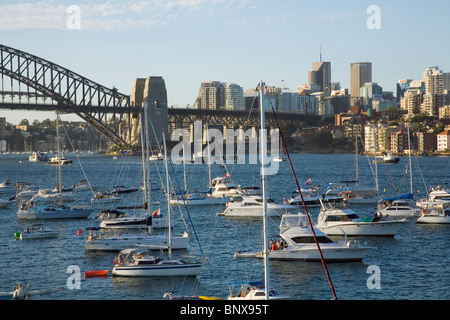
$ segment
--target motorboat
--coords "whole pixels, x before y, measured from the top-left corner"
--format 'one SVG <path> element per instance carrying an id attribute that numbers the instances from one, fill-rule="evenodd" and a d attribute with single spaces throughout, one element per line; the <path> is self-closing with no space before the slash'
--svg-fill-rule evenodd
<path id="1" fill-rule="evenodd" d="M 404 219 L 384 221 L 380 215 L 370 216 L 360 218 L 354 210 L 344 206 L 331 206 L 328 204 L 323 204 L 318 217 L 316 228 L 320 230 L 329 236 L 395 236 L 400 225 L 407 220 Z"/>
<path id="2" fill-rule="evenodd" d="M 55 238 L 59 236 L 59 232 L 47 228 L 46 229 L 44 225 L 34 225 L 21 232 L 16 232 L 15 234 L 15 238 L 19 240 L 41 239 L 48 238 Z"/>
<path id="3" fill-rule="evenodd" d="M 47 163 L 49 165 L 70 165 L 72 164 L 72 160 L 70 159 L 68 159 L 64 156 L 53 156 L 55 157 L 51 157 Z"/>
<path id="4" fill-rule="evenodd" d="M 140 190 L 139 189 L 134 187 L 128 187 L 121 185 L 115 185 L 117 186 L 113 186 L 112 190 L 108 191 L 112 194 L 123 194 L 135 192 Z"/>
<path id="5" fill-rule="evenodd" d="M 263 198 L 258 195 L 242 195 L 239 197 L 232 197 L 228 203 L 226 203 L 226 207 L 225 211 L 219 213 L 216 215 L 231 217 L 263 217 Z M 294 210 L 297 210 L 297 207 L 289 204 L 279 204 L 271 199 L 267 199 L 267 215 L 270 217 L 280 217 L 283 213 Z"/>
<path id="6" fill-rule="evenodd" d="M 31 162 L 35 162 L 48 161 L 48 154 L 43 152 L 39 152 L 33 152 L 29 157 L 29 161 Z"/>
<path id="7" fill-rule="evenodd" d="M 422 209 L 420 217 L 418 218 L 416 222 L 418 223 L 425 224 L 449 224 L 450 222 L 450 208 L 445 205 L 446 204 L 443 204 L 439 205 L 434 205 L 427 208 L 428 207 L 426 207 Z"/>
<path id="8" fill-rule="evenodd" d="M 413 194 L 408 194 L 400 197 L 385 198 L 379 201 L 378 206 L 378 213 L 384 217 L 393 218 L 407 218 L 416 217 L 420 215 L 420 209 L 413 207 L 408 199 L 412 199 Z"/>
<path id="9" fill-rule="evenodd" d="M 160 213 L 159 209 L 155 210 L 152 215 L 128 215 L 123 212 L 114 209 L 112 210 L 108 210 L 102 211 L 101 216 L 100 214 L 101 219 L 100 228 L 113 229 L 127 229 L 134 228 L 139 229 L 146 228 L 150 226 L 153 228 L 167 228 L 168 224 L 168 219 Z"/>
<path id="10" fill-rule="evenodd" d="M 373 160 L 377 162 L 378 163 L 397 163 L 401 160 L 399 159 L 401 158 L 394 156 L 395 155 L 391 152 L 388 153 L 381 156 L 377 156 L 375 160 Z"/>
<path id="11" fill-rule="evenodd" d="M 290 199 L 285 201 L 289 204 L 297 206 L 303 206 L 303 202 L 307 207 L 320 207 L 321 202 L 339 203 L 344 201 L 344 197 L 341 195 L 331 195 L 325 194 L 321 195 L 318 188 L 317 187 L 310 189 L 301 189 L 302 194 L 301 197 L 297 189 Z"/>
<path id="12" fill-rule="evenodd" d="M 109 204 L 119 202 L 122 200 L 122 197 L 117 195 L 107 193 L 99 192 L 96 194 L 95 194 L 91 201 L 92 204 Z"/>
<path id="13" fill-rule="evenodd" d="M 5 199 L 0 199 L 0 209 L 5 209 L 14 201 L 12 200 L 14 197 L 11 198 L 7 200 Z"/>
<path id="14" fill-rule="evenodd" d="M 273 240 L 269 246 L 269 260 L 291 260 L 314 261 L 322 261 L 316 244 L 314 240 L 314 235 L 309 225 L 305 214 L 299 213 L 297 214 L 287 214 L 283 215 L 280 223 L 280 241 Z M 335 242 L 328 238 L 326 234 L 314 228 L 315 234 L 325 261 L 330 262 L 337 262 L 360 261 L 374 248 L 360 245 L 355 240 Z M 235 258 L 251 258 L 249 257 L 262 258 L 261 252 L 253 253 L 243 253 L 239 251 L 235 253 Z"/>
<path id="15" fill-rule="evenodd" d="M 52 204 L 48 204 L 44 202 L 33 203 L 28 201 L 24 203 L 20 203 L 18 208 L 17 215 L 19 219 L 33 219 L 31 220 L 39 219 L 67 219 L 86 218 L 92 213 L 93 209 L 89 207 L 83 206 L 71 206 Z"/>
<path id="16" fill-rule="evenodd" d="M 97 190 L 98 188 L 99 187 L 95 184 L 92 184 L 85 180 L 82 180 L 77 183 L 77 184 L 71 186 L 76 190 L 74 191 L 84 191 Z"/>
<path id="17" fill-rule="evenodd" d="M 186 205 L 190 206 L 197 205 L 209 205 L 224 204 L 230 200 L 230 197 L 212 197 L 211 192 L 182 192 L 180 193 L 171 193 L 169 201 L 171 205 Z"/>
<path id="18" fill-rule="evenodd" d="M 436 205 L 449 204 L 450 206 L 450 191 L 446 188 L 439 186 L 433 188 L 432 189 L 428 195 L 428 197 L 420 199 L 416 202 L 416 206 L 422 208 L 427 207 L 427 208 L 431 205 Z"/>
<path id="19" fill-rule="evenodd" d="M 114 266 L 111 273 L 115 276 L 128 276 L 137 277 L 141 276 L 145 277 L 160 276 L 177 276 L 181 277 L 192 276 L 197 276 L 202 267 L 202 262 L 186 262 L 185 260 L 174 258 L 162 258 L 159 256 L 149 254 L 145 249 L 135 248 L 131 249 L 122 250 L 114 261 Z"/>
<path id="20" fill-rule="evenodd" d="M 379 198 L 378 196 L 378 192 L 376 190 L 370 189 L 360 189 L 356 188 L 349 191 L 343 191 L 342 194 L 344 195 L 344 199 L 349 205 L 362 204 L 360 205 L 376 204 Z"/>
<path id="21" fill-rule="evenodd" d="M 119 251 L 125 249 L 139 247 L 154 250 L 167 250 L 169 243 L 169 237 L 165 235 L 149 234 L 146 233 L 140 234 L 129 233 L 120 235 L 109 235 L 91 231 L 84 246 L 86 250 L 113 251 Z M 186 250 L 189 244 L 190 238 L 187 232 L 184 232 L 182 236 L 172 237 L 172 250 Z"/>
<path id="22" fill-rule="evenodd" d="M 229 291 L 228 300 L 265 300 L 266 298 L 265 287 L 264 282 L 258 281 L 245 281 L 241 282 L 235 282 L 229 284 Z M 275 289 L 269 289 L 268 295 L 270 300 L 288 300 L 289 297 L 281 294 Z"/>
<path id="23" fill-rule="evenodd" d="M 0 183 L 0 194 L 11 194 L 16 193 L 17 190 L 16 189 L 10 182 L 9 180 L 5 180 L 1 182 Z"/>
<path id="24" fill-rule="evenodd" d="M 149 160 L 152 161 L 164 160 L 164 157 L 162 153 L 160 152 L 157 154 L 153 154 L 149 156 Z"/>
<path id="25" fill-rule="evenodd" d="M 221 198 L 229 196 L 234 196 L 239 195 L 239 186 L 235 186 L 228 175 L 224 177 L 217 177 L 211 180 L 211 193 L 212 197 L 217 197 Z"/>

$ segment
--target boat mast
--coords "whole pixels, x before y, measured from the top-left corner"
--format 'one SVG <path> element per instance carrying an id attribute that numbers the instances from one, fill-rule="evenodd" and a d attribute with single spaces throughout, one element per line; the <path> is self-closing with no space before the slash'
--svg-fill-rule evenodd
<path id="1" fill-rule="evenodd" d="M 407 126 L 408 140 L 409 158 L 409 162 L 410 180 L 410 190 L 411 194 L 413 194 L 413 190 L 412 175 L 411 159 L 412 145 L 411 147 L 410 136 L 410 125 L 408 122 Z"/>
<path id="2" fill-rule="evenodd" d="M 59 116 L 57 111 L 56 113 L 56 127 L 57 141 L 57 145 L 58 163 L 58 191 L 61 195 L 62 193 L 62 187 L 61 168 L 61 160 L 60 147 L 60 143 L 59 138 L 60 140 L 59 133 Z M 61 196 L 61 200 L 62 202 L 62 198 Z"/>
<path id="3" fill-rule="evenodd" d="M 140 116 L 140 126 L 141 144 L 142 160 L 143 180 L 143 186 L 144 200 L 144 204 L 147 203 L 147 207 L 149 204 L 146 202 L 148 201 L 147 196 L 147 191 L 146 170 L 146 166 L 148 159 L 148 157 L 146 161 L 146 156 L 148 156 L 146 153 L 145 148 L 145 144 L 143 122 L 144 121 L 143 116 L 141 111 Z"/>
<path id="4" fill-rule="evenodd" d="M 149 121 L 148 114 L 148 102 L 146 101 L 144 105 L 145 122 L 146 134 L 146 161 L 147 165 L 146 172 L 145 181 L 147 190 L 147 194 L 148 204 L 149 213 L 152 214 L 152 199 L 150 189 L 150 175 L 149 160 L 150 152 L 149 147 L 150 149 L 149 136 L 149 132 L 148 119 Z"/>
<path id="5" fill-rule="evenodd" d="M 374 150 L 375 168 L 375 179 L 376 189 L 377 193 L 379 189 L 378 183 L 378 179 L 377 162 L 377 152 L 376 141 L 376 137 L 375 124 L 373 124 L 373 132 Z"/>
<path id="6" fill-rule="evenodd" d="M 267 227 L 267 204 L 266 185 L 265 164 L 265 160 L 267 156 L 266 143 L 265 121 L 264 100 L 264 82 L 260 81 L 260 105 L 261 121 L 260 144 L 260 152 L 261 174 L 261 182 L 263 197 L 263 229 L 264 241 L 263 250 L 264 264 L 265 298 L 267 300 L 269 300 L 269 286 L 268 263 L 268 250 Z"/>
<path id="7" fill-rule="evenodd" d="M 163 132 L 162 134 L 164 146 L 164 157 L 166 173 L 166 196 L 167 200 L 168 220 L 168 239 L 169 237 L 168 246 L 168 252 L 169 260 L 171 257 L 171 219 L 170 208 L 169 179 L 168 170 L 167 151 L 165 135 Z"/>
<path id="8" fill-rule="evenodd" d="M 355 136 L 355 163 L 356 175 L 355 180 L 356 178 L 356 185 L 358 189 L 359 187 L 359 160 L 358 143 L 358 129 L 356 129 Z M 356 128 L 358 128 L 357 126 Z"/>

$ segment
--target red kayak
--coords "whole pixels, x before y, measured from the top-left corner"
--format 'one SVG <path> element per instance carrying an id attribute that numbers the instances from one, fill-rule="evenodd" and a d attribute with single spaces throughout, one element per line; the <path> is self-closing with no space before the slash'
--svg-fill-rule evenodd
<path id="1" fill-rule="evenodd" d="M 95 270 L 93 271 L 85 271 L 84 274 L 84 278 L 97 277 L 107 276 L 109 270 Z"/>

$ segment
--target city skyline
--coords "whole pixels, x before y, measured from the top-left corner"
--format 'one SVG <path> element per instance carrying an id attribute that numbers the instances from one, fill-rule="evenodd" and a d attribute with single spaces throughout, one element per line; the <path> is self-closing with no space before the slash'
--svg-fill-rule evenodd
<path id="1" fill-rule="evenodd" d="M 435 65 L 445 72 L 450 72 L 449 45 L 445 40 L 445 30 L 440 25 L 450 4 L 441 3 L 431 6 L 420 1 L 401 3 L 360 1 L 301 3 L 297 1 L 173 0 L 164 1 L 148 0 L 135 0 L 124 2 L 109 0 L 82 1 L 77 4 L 70 1 L 6 1 L 0 4 L 0 29 L 2 33 L 2 44 L 33 54 L 63 66 L 107 87 L 117 87 L 120 92 L 130 96 L 134 79 L 161 75 L 166 81 L 169 106 L 184 108 L 188 104 L 193 106 L 201 83 L 214 80 L 238 84 L 246 90 L 256 86 L 260 80 L 277 87 L 286 86 L 294 92 L 297 86 L 308 83 L 308 74 L 313 62 L 319 62 L 321 53 L 322 61 L 331 62 L 331 80 L 350 90 L 350 66 L 352 62 L 367 61 L 372 63 L 372 81 L 378 83 L 386 91 L 396 92 L 396 83 L 401 79 L 421 80 L 424 69 Z M 53 113 L 16 112 L 1 110 L 2 115 L 9 123 L 17 124 L 24 118 L 30 121 L 55 117 Z M 64 115 L 62 119 L 81 120 L 75 115 Z M 373 4 L 379 9 L 379 17 L 370 9 Z M 79 26 L 76 25 L 76 12 L 79 8 Z"/>

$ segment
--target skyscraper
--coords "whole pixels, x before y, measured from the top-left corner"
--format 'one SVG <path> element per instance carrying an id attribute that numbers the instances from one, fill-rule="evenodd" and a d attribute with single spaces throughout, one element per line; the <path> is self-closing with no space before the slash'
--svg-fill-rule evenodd
<path id="1" fill-rule="evenodd" d="M 356 62 L 351 64 L 351 76 L 350 80 L 351 82 L 350 89 L 351 101 L 351 105 L 355 105 L 358 100 L 359 100 L 360 96 L 360 88 L 366 83 L 372 83 L 372 62 Z"/>
<path id="2" fill-rule="evenodd" d="M 331 91 L 331 62 L 325 62 L 319 61 L 321 62 L 316 62 L 312 64 L 312 71 L 308 71 L 308 84 L 316 84 L 320 86 L 320 91 L 329 94 Z"/>

